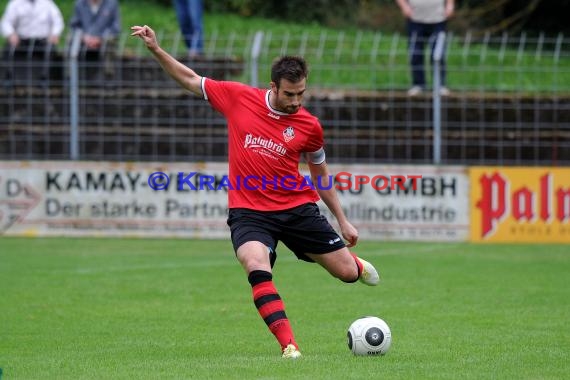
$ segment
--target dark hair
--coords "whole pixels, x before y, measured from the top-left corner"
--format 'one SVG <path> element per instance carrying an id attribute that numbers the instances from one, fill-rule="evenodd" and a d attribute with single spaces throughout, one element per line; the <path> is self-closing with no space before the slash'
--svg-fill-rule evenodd
<path id="1" fill-rule="evenodd" d="M 271 81 L 275 83 L 278 87 L 280 84 L 280 80 L 285 79 L 293 83 L 296 83 L 308 76 L 308 67 L 305 59 L 299 56 L 284 56 L 274 60 L 271 70 Z"/>

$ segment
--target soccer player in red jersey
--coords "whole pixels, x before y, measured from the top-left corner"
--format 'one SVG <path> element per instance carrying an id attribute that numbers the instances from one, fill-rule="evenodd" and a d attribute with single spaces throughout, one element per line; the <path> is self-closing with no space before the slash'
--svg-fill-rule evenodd
<path id="1" fill-rule="evenodd" d="M 141 38 L 164 70 L 184 88 L 210 102 L 211 106 L 223 114 L 227 120 L 229 140 L 229 210 L 228 223 L 236 256 L 244 269 L 252 287 L 253 299 L 258 312 L 278 341 L 284 358 L 299 358 L 301 354 L 286 314 L 284 304 L 272 280 L 272 269 L 276 259 L 277 241 L 283 242 L 299 259 L 320 264 L 333 276 L 350 284 L 359 280 L 368 285 L 377 285 L 379 276 L 373 265 L 351 253 L 348 248 L 357 244 L 358 232 L 346 217 L 342 209 L 326 164 L 322 128 L 317 118 L 309 113 L 301 104 L 305 93 L 308 71 L 305 59 L 289 55 L 280 58 L 272 64 L 270 89 L 260 89 L 236 82 L 215 80 L 201 76 L 160 48 L 153 30 L 146 26 L 132 26 L 132 35 Z M 337 219 L 344 242 L 319 210 L 316 202 L 321 198 Z M 302 155 L 307 159 L 313 186 L 299 173 L 299 163 Z"/>

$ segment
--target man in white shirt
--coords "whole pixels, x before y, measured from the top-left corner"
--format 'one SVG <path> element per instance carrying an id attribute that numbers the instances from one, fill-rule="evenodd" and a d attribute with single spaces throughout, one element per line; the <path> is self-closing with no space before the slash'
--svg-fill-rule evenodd
<path id="1" fill-rule="evenodd" d="M 396 1 L 407 20 L 407 26 L 409 41 L 410 62 L 412 75 L 412 86 L 408 91 L 408 95 L 413 96 L 419 95 L 426 88 L 426 82 L 424 66 L 424 52 L 425 42 L 429 41 L 431 44 L 432 53 L 429 57 L 433 57 L 433 50 L 435 46 L 435 37 L 441 31 L 445 32 L 447 27 L 447 19 L 453 15 L 454 11 L 454 0 L 396 0 Z M 446 86 L 446 70 L 445 53 L 441 62 L 441 74 L 442 86 L 440 90 L 442 95 L 448 95 L 449 91 Z"/>
<path id="2" fill-rule="evenodd" d="M 15 58 L 40 58 L 49 60 L 54 56 L 55 48 L 64 29 L 63 17 L 57 5 L 51 0 L 10 0 L 0 22 L 0 29 L 3 37 L 7 38 L 7 44 L 4 50 L 4 62 L 11 61 Z M 6 76 L 10 77 L 12 74 L 9 69 Z M 43 72 L 41 76 L 47 76 L 47 72 Z"/>

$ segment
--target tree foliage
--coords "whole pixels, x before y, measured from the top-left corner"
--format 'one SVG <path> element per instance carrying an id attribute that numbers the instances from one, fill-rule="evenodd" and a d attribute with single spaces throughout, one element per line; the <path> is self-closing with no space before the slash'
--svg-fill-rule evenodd
<path id="1" fill-rule="evenodd" d="M 387 31 L 403 29 L 404 23 L 395 0 L 232 0 L 218 0 L 214 1 L 205 1 L 206 10 L 210 12 L 223 12 L 236 13 L 243 16 L 254 16 L 280 20 L 307 23 L 315 23 L 331 27 L 357 27 Z M 518 32 L 522 30 L 543 31 L 549 33 L 570 32 L 570 25 L 565 18 L 570 12 L 570 0 L 545 1 L 541 0 L 456 0 L 457 13 L 450 23 L 451 28 L 459 31 L 472 30 L 482 33 Z M 155 0 L 170 6 L 172 0 Z"/>
<path id="2" fill-rule="evenodd" d="M 555 3 L 541 0 L 495 0 L 491 1 L 477 0 L 465 0 L 459 2 L 460 6 L 453 22 L 457 25 L 461 25 L 461 29 L 477 30 L 481 33 L 519 32 L 523 30 L 532 31 L 543 31 L 549 33 L 569 31 L 570 29 L 565 18 L 570 10 L 570 0 L 559 0 Z"/>
<path id="3" fill-rule="evenodd" d="M 358 7 L 358 2 L 351 0 L 289 0 L 285 1 L 281 0 L 223 0 L 209 2 L 206 7 L 212 11 L 236 12 L 245 16 L 256 16 L 289 21 L 302 22 L 313 22 L 325 25 L 348 25 L 354 22 L 353 12 L 351 10 Z"/>

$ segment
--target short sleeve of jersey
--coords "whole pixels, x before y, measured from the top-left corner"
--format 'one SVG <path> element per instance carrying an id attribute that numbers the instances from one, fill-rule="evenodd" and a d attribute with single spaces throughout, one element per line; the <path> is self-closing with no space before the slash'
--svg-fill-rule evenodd
<path id="1" fill-rule="evenodd" d="M 323 130 L 321 125 L 317 118 L 315 120 L 313 128 L 313 132 L 309 138 L 306 146 L 304 150 L 306 152 L 311 153 L 315 152 L 324 147 L 324 139 Z"/>
<path id="2" fill-rule="evenodd" d="M 203 88 L 204 98 L 209 101 L 213 108 L 220 112 L 225 114 L 231 107 L 239 97 L 241 92 L 245 91 L 248 87 L 242 83 L 229 81 L 218 81 L 204 77 L 202 85 Z"/>

